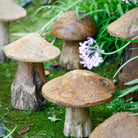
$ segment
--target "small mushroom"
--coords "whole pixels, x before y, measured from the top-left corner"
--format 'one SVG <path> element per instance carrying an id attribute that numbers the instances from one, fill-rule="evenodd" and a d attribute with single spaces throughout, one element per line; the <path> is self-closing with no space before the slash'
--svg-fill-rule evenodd
<path id="1" fill-rule="evenodd" d="M 23 8 L 19 6 L 11 0 L 0 0 L 0 63 L 4 63 L 8 59 L 4 53 L 3 49 L 4 45 L 7 45 L 10 41 L 9 26 L 9 22 L 11 21 L 15 21 L 21 19 L 26 16 L 26 12 Z"/>
<path id="2" fill-rule="evenodd" d="M 112 116 L 104 121 L 103 123 L 96 127 L 89 137 L 90 138 L 137 138 L 138 136 L 137 130 L 138 126 L 138 116 L 130 116 L 128 115 L 132 113 L 130 112 L 123 112 L 121 113 L 117 113 Z"/>
<path id="3" fill-rule="evenodd" d="M 62 68 L 69 69 L 77 69 L 82 68 L 82 65 L 80 64 L 79 51 L 79 41 L 83 40 L 84 39 L 89 36 L 93 36 L 96 33 L 97 29 L 97 28 L 94 22 L 89 16 L 85 16 L 83 19 L 79 20 L 76 15 L 75 11 L 69 11 L 67 12 L 62 14 L 56 21 L 52 28 L 52 34 L 58 38 L 63 39 L 63 46 L 60 58 L 60 65 Z M 85 14 L 81 13 L 78 15 L 81 17 Z"/>
<path id="4" fill-rule="evenodd" d="M 137 36 L 138 34 L 138 25 L 132 23 L 138 23 L 138 7 L 129 11 L 109 25 L 107 29 L 110 34 L 111 35 L 118 38 L 125 39 L 132 39 L 132 38 Z M 135 59 L 129 63 L 120 71 L 119 76 L 119 89 L 122 90 L 126 89 L 127 88 L 132 87 L 129 85 L 124 85 L 124 83 L 125 83 L 138 78 L 138 59 Z M 125 63 L 128 60 L 138 55 L 138 43 L 131 42 L 127 47 L 125 50 L 123 57 L 123 59 L 121 65 Z M 138 91 L 137 91 L 133 93 L 130 93 L 123 98 L 128 98 L 133 97 L 133 100 L 136 101 L 138 100 Z"/>
<path id="5" fill-rule="evenodd" d="M 10 58 L 16 59 L 16 60 L 20 61 L 16 75 L 11 87 L 12 94 L 11 95 L 11 102 L 13 107 L 17 109 L 27 110 L 29 109 L 33 110 L 37 110 L 41 108 L 43 104 L 44 99 L 42 95 L 41 88 L 46 82 L 46 78 L 44 73 L 43 62 L 47 62 L 55 60 L 59 55 L 60 54 L 60 50 L 56 47 L 55 47 L 51 44 L 42 38 L 39 34 L 35 33 L 33 33 L 23 37 L 16 41 L 4 47 L 4 51 L 6 55 Z"/>
<path id="6" fill-rule="evenodd" d="M 82 138 L 84 137 L 88 137 L 92 130 L 91 117 L 90 119 L 89 111 L 89 107 L 97 106 L 103 104 L 104 104 L 112 100 L 115 93 L 115 86 L 113 82 L 108 79 L 105 78 L 100 76 L 99 75 L 86 70 L 78 69 L 80 70 L 74 70 L 69 72 L 62 76 L 56 78 L 46 83 L 42 88 L 42 93 L 45 98 L 49 101 L 55 104 L 61 105 L 66 107 L 66 112 L 64 128 L 64 135 L 68 137 L 70 136 Z"/>

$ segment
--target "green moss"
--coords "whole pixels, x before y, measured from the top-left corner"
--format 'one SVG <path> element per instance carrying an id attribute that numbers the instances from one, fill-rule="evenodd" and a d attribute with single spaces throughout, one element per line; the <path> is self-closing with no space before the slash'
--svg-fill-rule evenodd
<path id="1" fill-rule="evenodd" d="M 34 112 L 30 111 L 31 110 L 25 111 L 17 110 L 11 107 L 11 101 L 10 103 L 11 97 L 11 93 L 10 88 L 11 90 L 11 84 L 14 78 L 17 69 L 18 63 L 19 62 L 11 63 L 13 62 L 9 62 L 7 63 L 1 64 L 0 73 L 1 71 L 0 80 L 0 109 L 0 122 L 2 122 L 7 128 L 11 130 L 16 126 L 17 126 L 17 128 L 13 134 L 13 137 L 18 138 L 28 138 L 32 137 L 32 138 L 36 137 L 45 138 L 43 137 L 52 138 L 66 138 L 63 134 L 64 123 L 65 115 L 65 108 L 53 104 L 49 102 L 46 102 L 46 104 L 43 109 L 44 110 Z M 92 119 L 93 125 L 93 129 L 114 113 L 116 109 L 110 108 L 110 106 L 113 107 L 112 104 L 114 103 L 109 103 L 108 105 L 104 105 L 90 108 L 90 114 Z M 94 69 L 94 73 L 95 72 L 101 75 L 105 74 L 107 78 L 111 78 L 114 73 L 114 71 L 113 67 L 115 66 L 114 62 L 112 62 L 107 65 L 103 65 L 105 69 L 102 69 L 102 67 L 98 69 Z M 63 69 L 55 70 L 50 70 L 49 67 L 50 66 L 52 62 L 48 63 L 44 63 L 45 69 L 50 71 L 50 75 L 47 78 L 48 81 L 54 78 L 62 75 L 66 73 L 68 71 Z M 26 133 L 21 136 L 17 133 L 21 130 L 21 128 L 29 125 L 33 123 L 33 126 L 30 126 L 30 130 Z M 56 115 L 57 118 L 61 119 L 60 121 L 56 122 L 52 122 L 47 118 L 49 117 L 53 117 L 51 116 Z"/>

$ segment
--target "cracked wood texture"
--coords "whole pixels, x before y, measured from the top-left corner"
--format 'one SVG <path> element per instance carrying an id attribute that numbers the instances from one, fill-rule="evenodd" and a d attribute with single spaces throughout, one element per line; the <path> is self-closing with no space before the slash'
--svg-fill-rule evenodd
<path id="1" fill-rule="evenodd" d="M 87 137 L 89 136 L 92 130 L 92 126 L 91 119 L 89 113 L 89 108 L 66 108 L 65 122 L 64 125 L 64 135 L 68 137 L 72 137 L 71 136 L 80 138 Z"/>
<path id="2" fill-rule="evenodd" d="M 4 52 L 3 47 L 4 49 L 4 45 L 6 45 L 10 42 L 9 29 L 9 24 L 6 22 L 0 22 L 0 64 L 6 62 L 8 59 Z"/>
<path id="3" fill-rule="evenodd" d="M 20 62 L 18 68 L 15 78 L 12 84 L 11 91 L 12 91 L 11 98 L 11 102 L 13 107 L 17 109 L 26 110 L 30 109 L 31 110 L 36 111 L 34 110 L 39 110 L 42 108 L 44 99 L 42 95 L 41 89 L 42 87 L 46 82 L 46 78 L 44 72 L 43 64 L 41 63 L 34 63 L 24 62 Z"/>
<path id="4" fill-rule="evenodd" d="M 82 68 L 82 65 L 80 64 L 79 51 L 79 42 L 77 41 L 68 41 L 64 40 L 63 42 L 63 46 L 60 58 L 60 66 L 63 68 L 70 70 Z"/>

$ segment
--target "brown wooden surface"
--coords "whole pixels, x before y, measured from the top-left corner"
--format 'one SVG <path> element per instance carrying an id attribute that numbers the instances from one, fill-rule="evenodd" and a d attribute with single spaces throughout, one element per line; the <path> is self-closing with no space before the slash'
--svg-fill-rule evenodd
<path id="1" fill-rule="evenodd" d="M 8 59 L 6 55 L 5 54 L 3 49 L 5 45 L 6 45 L 10 42 L 9 27 L 9 23 L 5 22 L 0 22 L 0 64 L 6 62 Z"/>
<path id="2" fill-rule="evenodd" d="M 96 106 L 107 103 L 108 102 L 112 100 L 115 93 L 115 86 L 113 82 L 108 79 L 105 78 L 100 76 L 99 75 L 86 70 L 73 70 L 60 77 L 58 77 L 46 83 L 42 88 L 43 96 L 48 100 L 51 102 L 64 106 L 71 107 L 87 107 Z"/>
<path id="3" fill-rule="evenodd" d="M 92 130 L 92 126 L 91 119 L 89 113 L 89 108 L 66 108 L 65 122 L 64 125 L 64 135 L 68 137 L 72 137 L 71 136 L 80 138 L 87 137 L 89 136 Z"/>
<path id="4" fill-rule="evenodd" d="M 128 88 L 133 86 L 131 85 L 127 85 L 123 84 L 133 80 L 138 78 L 138 59 L 136 59 L 130 62 L 126 65 L 125 66 L 119 73 L 119 90 L 123 90 Z M 125 50 L 123 58 L 122 63 L 123 64 L 130 59 L 136 56 L 138 56 L 138 43 L 130 43 Z M 135 101 L 138 101 L 138 91 L 137 91 L 133 93 L 129 93 L 129 94 L 124 97 L 127 98 L 133 97 L 134 102 Z"/>
<path id="5" fill-rule="evenodd" d="M 0 0 L 0 21 L 6 22 L 10 21 L 14 21 L 24 18 L 26 15 L 27 14 L 25 9 L 24 9 L 11 0 Z"/>
<path id="6" fill-rule="evenodd" d="M 58 38 L 65 40 L 71 41 L 75 41 L 82 40 L 89 36 L 93 36 L 96 33 L 97 29 L 97 28 L 93 20 L 88 16 L 85 17 L 81 20 L 78 19 L 74 11 L 69 11 L 67 12 L 62 14 L 56 21 L 52 28 L 52 34 Z M 80 13 L 80 17 L 84 15 L 85 14 Z"/>
<path id="7" fill-rule="evenodd" d="M 4 47 L 4 51 L 7 56 L 14 59 L 21 61 L 30 62 L 45 62 L 52 61 L 59 57 L 60 53 L 60 49 L 54 46 L 50 43 L 41 37 L 40 34 L 36 33 L 32 33 L 28 35 L 27 35 Z"/>
<path id="8" fill-rule="evenodd" d="M 129 11 L 113 22 L 109 25 L 107 29 L 110 34 L 111 35 L 118 38 L 126 39 L 130 39 L 138 35 L 138 25 L 132 23 L 138 23 L 138 7 L 136 8 L 135 8 Z"/>
<path id="9" fill-rule="evenodd" d="M 43 64 L 41 63 L 36 63 L 20 62 L 19 65 L 15 78 L 12 84 L 11 91 L 12 91 L 11 98 L 11 102 L 13 107 L 17 109 L 26 110 L 30 109 L 31 110 L 37 110 L 41 109 L 43 105 L 42 104 L 44 100 L 41 90 L 42 86 L 46 83 L 46 78 L 44 73 Z"/>
<path id="10" fill-rule="evenodd" d="M 97 127 L 95 129 L 91 134 L 89 138 L 138 138 L 138 116 L 128 116 L 129 114 L 133 114 L 128 112 L 127 112 L 126 112 L 119 113 L 115 114 L 106 120 L 101 124 Z"/>
<path id="11" fill-rule="evenodd" d="M 79 42 L 77 41 L 72 42 L 74 41 L 65 41 L 64 39 L 63 46 L 60 58 L 60 66 L 63 68 L 70 70 L 74 69 L 78 69 L 82 68 L 82 65 L 80 64 L 79 51 Z"/>

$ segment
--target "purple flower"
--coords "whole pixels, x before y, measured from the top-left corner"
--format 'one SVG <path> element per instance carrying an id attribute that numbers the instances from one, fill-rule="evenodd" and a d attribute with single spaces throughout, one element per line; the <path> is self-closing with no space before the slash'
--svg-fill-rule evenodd
<path id="1" fill-rule="evenodd" d="M 92 44 L 97 42 L 93 39 L 94 38 L 88 37 L 86 38 L 89 40 L 86 41 L 88 45 L 94 45 Z"/>
<path id="2" fill-rule="evenodd" d="M 124 1 L 128 4 L 131 5 L 129 1 L 133 1 L 136 5 L 137 1 L 138 0 L 121 0 Z"/>
<path id="3" fill-rule="evenodd" d="M 92 56 L 92 59 L 91 57 L 93 64 L 94 67 L 98 67 L 100 65 L 98 64 L 103 62 L 103 58 L 101 57 L 99 57 L 99 53 L 96 52 L 94 56 Z"/>
<path id="4" fill-rule="evenodd" d="M 87 69 L 92 69 L 94 67 L 98 67 L 100 63 L 104 62 L 103 61 L 103 58 L 99 56 L 100 54 L 98 53 L 104 53 L 104 50 L 100 50 L 99 46 L 98 46 L 96 41 L 92 38 L 91 37 L 87 37 L 87 41 L 82 42 L 84 43 L 80 42 L 79 44 L 80 46 L 79 48 L 80 58 L 83 60 L 79 62 L 82 64 L 84 65 L 82 66 L 89 68 Z"/>
<path id="5" fill-rule="evenodd" d="M 86 53 L 88 51 L 89 47 L 90 46 L 87 46 L 85 42 L 83 43 L 81 43 L 80 41 L 79 46 L 80 44 L 79 51 L 82 55 Z"/>

